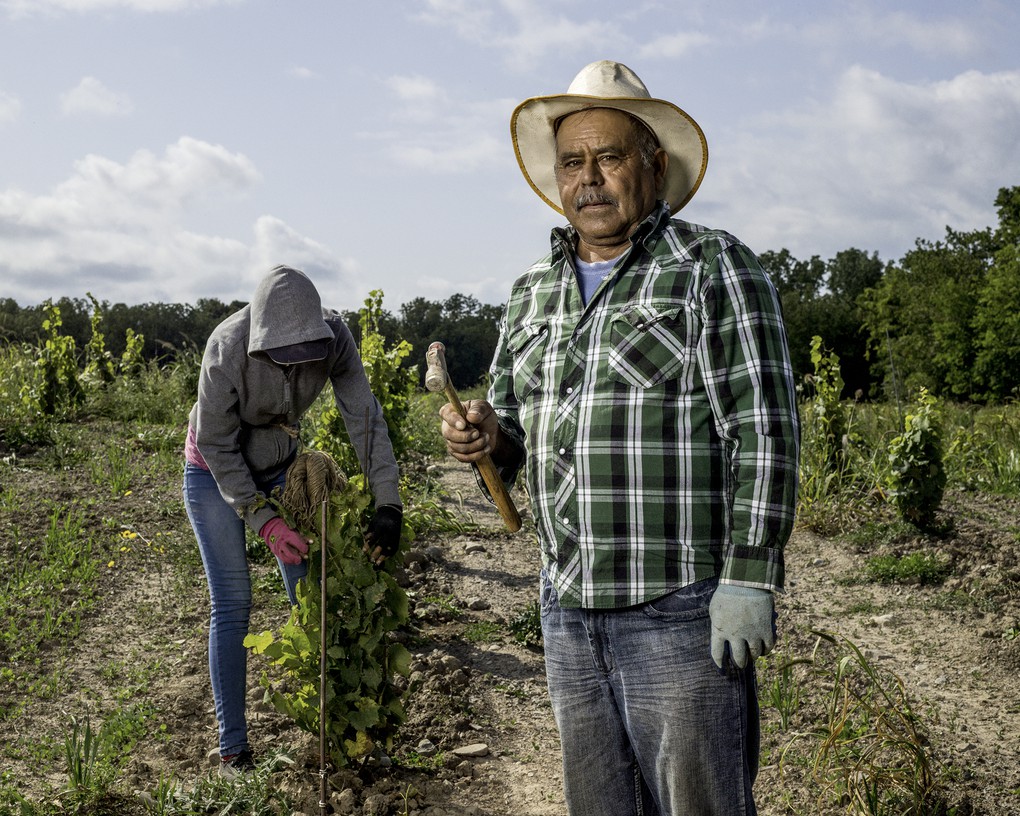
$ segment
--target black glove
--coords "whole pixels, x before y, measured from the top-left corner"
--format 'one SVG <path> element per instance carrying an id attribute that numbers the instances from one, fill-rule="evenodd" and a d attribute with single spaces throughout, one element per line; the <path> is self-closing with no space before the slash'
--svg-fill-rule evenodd
<path id="1" fill-rule="evenodd" d="M 377 508 L 365 534 L 366 553 L 376 547 L 383 558 L 390 557 L 396 553 L 400 543 L 403 516 L 401 507 L 393 505 L 382 505 Z"/>

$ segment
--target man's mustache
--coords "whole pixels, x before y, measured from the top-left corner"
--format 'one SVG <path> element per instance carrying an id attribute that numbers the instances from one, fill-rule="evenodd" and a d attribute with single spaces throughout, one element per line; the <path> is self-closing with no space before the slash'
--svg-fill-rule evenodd
<path id="1" fill-rule="evenodd" d="M 575 198 L 575 209 L 578 210 L 585 206 L 596 204 L 606 204 L 614 206 L 618 206 L 618 200 L 611 196 L 604 193 L 592 192 L 583 193 Z"/>

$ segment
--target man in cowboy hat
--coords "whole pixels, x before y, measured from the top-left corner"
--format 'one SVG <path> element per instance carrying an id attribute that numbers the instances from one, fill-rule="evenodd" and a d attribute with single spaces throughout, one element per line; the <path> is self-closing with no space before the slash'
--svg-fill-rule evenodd
<path id="1" fill-rule="evenodd" d="M 670 102 L 654 98 L 627 66 L 603 60 L 583 68 L 565 94 L 527 99 L 512 114 L 511 131 L 520 168 L 538 196 L 568 219 L 569 226 L 553 229 L 551 251 L 515 282 L 502 318 L 488 399 L 468 402 L 468 424 L 447 405 L 440 412 L 450 453 L 468 463 L 488 452 L 509 485 L 523 465 L 543 557 L 541 608 L 549 690 L 562 742 L 566 799 L 572 816 L 730 816 L 756 813 L 751 788 L 757 770 L 758 722 L 753 662 L 774 645 L 774 593 L 784 584 L 783 549 L 792 529 L 797 486 L 798 426 L 786 337 L 776 293 L 754 255 L 733 236 L 672 217 L 696 193 L 708 163 L 704 134 L 692 118 Z"/>

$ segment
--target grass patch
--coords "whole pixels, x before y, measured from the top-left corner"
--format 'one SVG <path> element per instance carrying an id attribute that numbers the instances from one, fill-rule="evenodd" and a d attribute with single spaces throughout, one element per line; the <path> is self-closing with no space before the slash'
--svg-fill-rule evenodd
<path id="1" fill-rule="evenodd" d="M 868 558 L 865 563 L 866 572 L 870 580 L 884 584 L 909 584 L 927 586 L 939 585 L 951 574 L 952 568 L 948 561 L 933 554 L 921 552 L 915 552 L 903 556 L 885 555 Z"/>
<path id="2" fill-rule="evenodd" d="M 493 643 L 502 639 L 503 629 L 499 624 L 491 621 L 479 621 L 466 626 L 462 636 L 467 640 L 471 642 L 480 644 Z"/>
<path id="3" fill-rule="evenodd" d="M 530 648 L 540 647 L 542 643 L 541 614 L 540 607 L 536 600 L 518 611 L 516 615 L 509 621 L 509 629 L 514 640 L 523 645 Z"/>
<path id="4" fill-rule="evenodd" d="M 0 584 L 0 646 L 12 664 L 29 661 L 45 646 L 68 644 L 79 635 L 82 615 L 94 605 L 96 580 L 100 567 L 101 549 L 87 527 L 83 511 L 75 504 L 63 507 L 55 503 L 48 508 L 48 526 L 41 540 L 21 540 L 16 527 L 14 533 L 16 551 Z"/>

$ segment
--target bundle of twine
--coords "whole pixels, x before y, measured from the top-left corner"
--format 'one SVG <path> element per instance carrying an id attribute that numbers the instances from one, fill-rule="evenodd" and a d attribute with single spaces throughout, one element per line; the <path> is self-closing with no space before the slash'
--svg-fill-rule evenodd
<path id="1" fill-rule="evenodd" d="M 281 499 L 282 503 L 293 516 L 299 527 L 315 531 L 319 512 L 323 502 L 328 500 L 332 493 L 344 489 L 347 483 L 347 478 L 332 458 L 322 451 L 306 450 L 299 454 L 287 471 L 285 486 Z"/>

